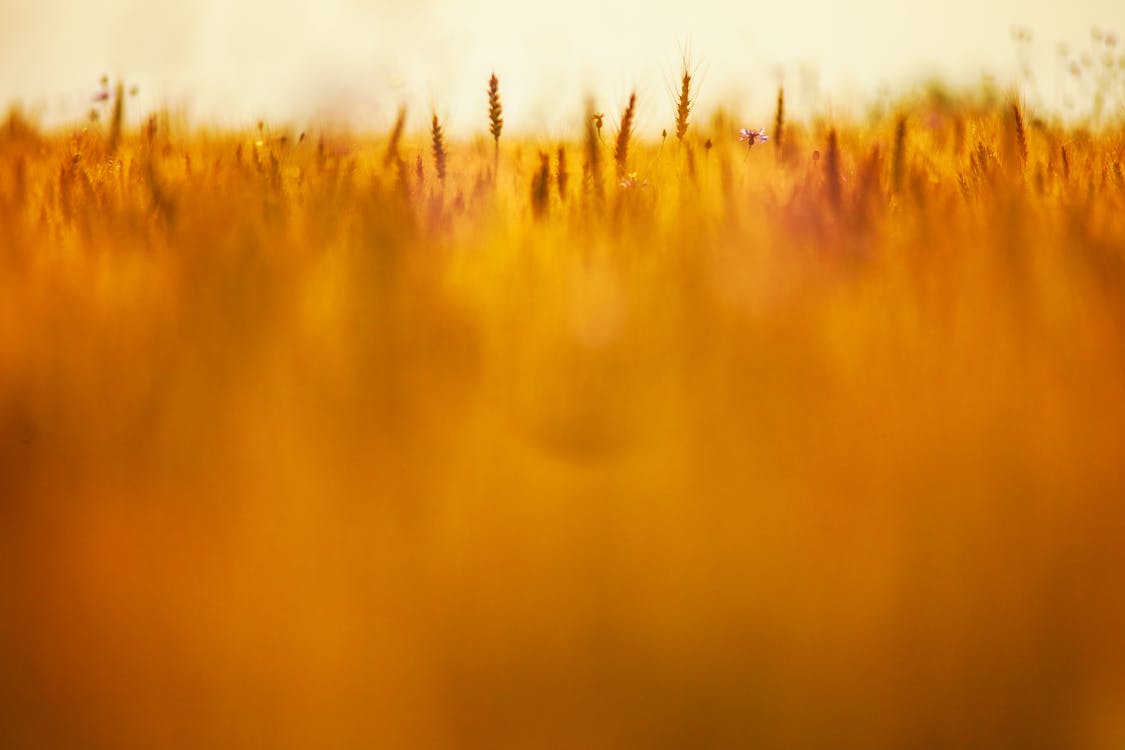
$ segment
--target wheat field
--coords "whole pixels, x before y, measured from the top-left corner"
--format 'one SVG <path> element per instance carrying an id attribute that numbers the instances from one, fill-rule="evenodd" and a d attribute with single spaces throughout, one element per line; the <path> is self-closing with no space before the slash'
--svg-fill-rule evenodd
<path id="1" fill-rule="evenodd" d="M 1122 120 L 1065 125 L 1006 95 L 904 96 L 879 117 L 786 119 L 783 91 L 768 123 L 695 116 L 693 81 L 684 80 L 660 138 L 635 133 L 631 100 L 603 103 L 559 140 L 507 134 L 502 120 L 503 75 L 482 96 L 478 137 L 446 138 L 438 116 L 406 112 L 387 134 L 261 124 L 239 131 L 198 128 L 161 112 L 132 125 L 120 84 L 87 124 L 45 129 L 14 108 L 0 131 L 0 740 L 2 748 L 1119 748 L 1125 745 L 1125 137 Z"/>

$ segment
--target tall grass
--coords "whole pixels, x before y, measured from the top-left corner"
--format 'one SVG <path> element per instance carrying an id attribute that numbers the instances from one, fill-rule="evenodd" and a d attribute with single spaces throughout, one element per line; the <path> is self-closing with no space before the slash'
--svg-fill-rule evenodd
<path id="1" fill-rule="evenodd" d="M 226 131 L 131 117 L 48 130 L 15 110 L 0 127 L 0 741 L 1 748 L 837 748 L 1118 748 L 1123 713 L 1125 476 L 1125 202 L 1121 127 L 1065 126 L 1002 97 L 901 98 L 883 116 L 805 121 L 779 95 L 773 138 L 786 157 L 740 147 L 729 120 L 693 117 L 675 160 L 640 128 L 632 96 L 615 139 L 603 138 L 592 103 L 583 121 L 542 134 L 504 133 L 505 180 L 493 180 L 498 138 L 483 122 L 462 141 L 438 119 L 396 122 L 388 135 L 313 129 L 297 140 L 280 124 Z M 643 172 L 604 201 L 610 154 L 618 173 Z"/>

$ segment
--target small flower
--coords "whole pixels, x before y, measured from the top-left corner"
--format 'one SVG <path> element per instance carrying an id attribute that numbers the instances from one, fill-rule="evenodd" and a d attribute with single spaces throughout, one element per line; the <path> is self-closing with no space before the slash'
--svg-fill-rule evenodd
<path id="1" fill-rule="evenodd" d="M 752 130 L 744 128 L 739 131 L 739 141 L 747 144 L 748 148 L 752 147 L 755 143 L 760 141 L 764 142 L 769 140 L 764 129 Z"/>
<path id="2" fill-rule="evenodd" d="M 627 189 L 640 188 L 642 189 L 648 186 L 647 180 L 638 180 L 638 176 L 636 172 L 630 172 L 620 183 L 620 187 Z"/>
<path id="3" fill-rule="evenodd" d="M 108 90 L 103 89 L 95 94 L 92 99 L 92 101 L 97 102 L 103 102 L 109 99 L 110 95 Z"/>

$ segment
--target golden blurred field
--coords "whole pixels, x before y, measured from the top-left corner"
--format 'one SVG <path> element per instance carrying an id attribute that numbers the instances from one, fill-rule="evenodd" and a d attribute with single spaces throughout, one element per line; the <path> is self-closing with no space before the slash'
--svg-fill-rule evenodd
<path id="1" fill-rule="evenodd" d="M 447 177 L 439 181 L 422 113 L 413 113 L 402 136 L 256 127 L 240 133 L 191 128 L 159 115 L 138 129 L 108 119 L 46 132 L 13 111 L 0 137 L 0 748 L 1123 748 L 1125 736 L 1125 128 L 1062 126 L 1004 99 L 907 97 L 872 120 L 791 122 L 749 149 L 728 117 L 692 123 L 686 138 L 633 139 L 622 173 L 616 171 L 614 110 L 600 133 L 577 122 L 568 141 L 491 136 L 447 144 Z"/>

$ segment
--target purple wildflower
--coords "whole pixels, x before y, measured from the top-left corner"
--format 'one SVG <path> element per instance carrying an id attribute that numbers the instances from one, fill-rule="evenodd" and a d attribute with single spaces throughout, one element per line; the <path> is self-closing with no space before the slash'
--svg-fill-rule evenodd
<path id="1" fill-rule="evenodd" d="M 755 143 L 769 141 L 764 129 L 753 130 L 744 128 L 739 131 L 739 141 L 747 144 L 748 147 L 752 147 Z"/>

